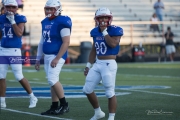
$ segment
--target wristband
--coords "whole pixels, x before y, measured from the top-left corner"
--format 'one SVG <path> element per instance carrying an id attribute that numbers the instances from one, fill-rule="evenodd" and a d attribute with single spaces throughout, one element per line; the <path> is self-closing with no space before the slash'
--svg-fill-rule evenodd
<path id="1" fill-rule="evenodd" d="M 90 68 L 92 65 L 89 61 L 86 65 L 86 67 Z"/>
<path id="2" fill-rule="evenodd" d="M 103 33 L 102 31 L 103 36 L 106 36 L 108 34 L 107 29 L 108 28 L 104 29 Z"/>

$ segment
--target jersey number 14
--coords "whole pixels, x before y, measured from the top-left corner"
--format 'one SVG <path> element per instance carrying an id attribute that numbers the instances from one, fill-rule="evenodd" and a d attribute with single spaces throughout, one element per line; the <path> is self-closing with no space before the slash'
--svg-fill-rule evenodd
<path id="1" fill-rule="evenodd" d="M 3 33 L 3 37 L 5 37 L 5 39 L 8 35 L 9 38 L 13 38 L 12 28 L 8 28 L 10 29 L 8 31 L 6 36 L 6 33 L 5 28 L 2 29 Z"/>

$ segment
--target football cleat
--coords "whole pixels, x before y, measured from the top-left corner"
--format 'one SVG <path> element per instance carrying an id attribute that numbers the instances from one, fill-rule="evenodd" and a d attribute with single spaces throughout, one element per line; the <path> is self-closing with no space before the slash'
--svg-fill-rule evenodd
<path id="1" fill-rule="evenodd" d="M 97 120 L 105 117 L 105 113 L 102 111 L 98 113 L 94 113 L 96 114 L 89 120 Z"/>
<path id="2" fill-rule="evenodd" d="M 37 106 L 36 105 L 38 101 L 38 99 L 34 96 L 32 97 L 30 97 L 30 103 L 29 108 L 33 108 Z"/>
<path id="3" fill-rule="evenodd" d="M 60 105 L 56 111 L 55 109 L 56 114 L 61 114 L 69 112 L 69 109 L 68 102 L 64 105 Z"/>
<path id="4" fill-rule="evenodd" d="M 51 106 L 50 109 L 46 111 L 41 113 L 41 115 L 56 115 L 55 109 L 56 111 L 57 109 L 58 108 L 53 108 L 51 104 Z"/>

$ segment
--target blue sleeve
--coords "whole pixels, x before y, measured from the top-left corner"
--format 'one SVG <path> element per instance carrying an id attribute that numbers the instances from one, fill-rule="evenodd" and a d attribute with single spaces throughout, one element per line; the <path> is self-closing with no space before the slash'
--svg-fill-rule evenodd
<path id="1" fill-rule="evenodd" d="M 123 29 L 120 27 L 112 25 L 108 30 L 107 30 L 109 35 L 112 36 L 123 36 Z"/>
<path id="2" fill-rule="evenodd" d="M 3 19 L 1 15 L 0 17 L 0 31 L 2 31 L 2 28 L 3 24 L 2 19 Z"/>
<path id="3" fill-rule="evenodd" d="M 97 35 L 98 33 L 97 34 L 98 28 L 99 27 L 97 27 L 93 28 L 90 32 L 90 36 L 93 37 Z"/>
<path id="4" fill-rule="evenodd" d="M 90 36 L 93 37 L 93 28 L 90 32 Z"/>
<path id="5" fill-rule="evenodd" d="M 16 23 L 26 23 L 27 21 L 26 17 L 21 15 L 22 16 L 17 16 Z"/>
<path id="6" fill-rule="evenodd" d="M 157 1 L 154 5 L 155 8 L 157 5 Z"/>
<path id="7" fill-rule="evenodd" d="M 115 31 L 115 36 L 123 36 L 123 29 L 121 27 L 117 27 Z"/>
<path id="8" fill-rule="evenodd" d="M 0 26 L 3 22 L 2 21 L 2 18 L 3 20 L 2 15 L 0 15 Z"/>
<path id="9" fill-rule="evenodd" d="M 60 24 L 65 28 L 70 28 L 71 31 L 72 26 L 72 22 L 70 17 L 66 16 L 63 17 L 63 22 Z"/>

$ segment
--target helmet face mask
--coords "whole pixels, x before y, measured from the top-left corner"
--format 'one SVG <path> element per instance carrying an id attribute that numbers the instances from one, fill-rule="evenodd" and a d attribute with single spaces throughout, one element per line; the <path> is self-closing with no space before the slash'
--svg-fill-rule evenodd
<path id="1" fill-rule="evenodd" d="M 111 25 L 112 19 L 113 18 L 112 14 L 108 8 L 100 8 L 96 11 L 95 15 L 95 19 L 94 17 L 97 26 L 103 27 L 107 27 L 107 26 Z M 100 20 L 103 18 L 105 20 Z M 105 19 L 109 18 L 108 19 L 108 20 Z"/>
<path id="2" fill-rule="evenodd" d="M 100 16 L 96 18 L 97 20 L 96 24 L 97 22 L 98 24 L 98 26 L 102 27 L 106 27 L 110 25 L 109 20 L 110 22 L 111 17 L 107 16 Z"/>
<path id="3" fill-rule="evenodd" d="M 54 15 L 54 14 L 56 10 L 54 7 L 44 7 L 44 9 L 46 17 L 48 17 L 48 18 Z"/>
<path id="4" fill-rule="evenodd" d="M 47 0 L 47 1 L 44 8 L 45 13 L 46 17 L 50 18 L 48 19 L 53 19 L 54 18 L 60 14 L 62 10 L 61 4 L 59 0 Z"/>

